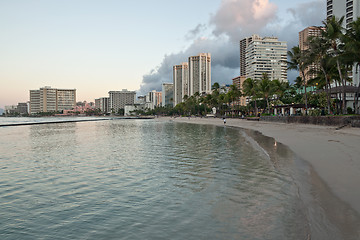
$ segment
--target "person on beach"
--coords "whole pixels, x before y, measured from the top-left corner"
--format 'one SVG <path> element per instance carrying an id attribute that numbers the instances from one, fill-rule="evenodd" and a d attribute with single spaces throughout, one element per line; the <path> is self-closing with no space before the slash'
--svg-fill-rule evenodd
<path id="1" fill-rule="evenodd" d="M 226 125 L 226 119 L 224 117 L 224 121 L 223 119 L 224 122 L 224 125 Z"/>

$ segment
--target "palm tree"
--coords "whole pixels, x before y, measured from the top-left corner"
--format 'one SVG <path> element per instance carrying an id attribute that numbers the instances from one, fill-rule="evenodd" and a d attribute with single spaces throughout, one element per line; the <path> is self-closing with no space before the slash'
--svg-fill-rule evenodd
<path id="1" fill-rule="evenodd" d="M 242 89 L 244 96 L 247 96 L 251 98 L 251 100 L 253 100 L 255 104 L 255 115 L 259 114 L 258 113 L 257 104 L 256 98 L 257 100 L 257 95 L 258 81 L 254 79 L 248 78 L 243 82 L 242 87 Z"/>
<path id="2" fill-rule="evenodd" d="M 357 20 L 351 23 L 350 27 L 346 32 L 345 39 L 344 37 L 345 45 L 345 53 L 348 58 L 356 65 L 356 72 L 358 72 L 358 68 L 360 67 L 360 50 L 359 52 L 360 46 L 360 18 L 357 19 Z M 357 91 L 354 97 L 354 105 L 355 113 L 359 114 L 358 104 L 358 100 L 360 91 L 360 77 L 359 75 L 359 79 Z"/>
<path id="3" fill-rule="evenodd" d="M 285 93 L 290 87 L 290 86 L 288 82 L 284 82 L 277 80 L 279 79 L 275 79 L 272 81 L 274 89 L 274 94 L 276 94 L 278 100 L 283 97 Z"/>
<path id="4" fill-rule="evenodd" d="M 270 80 L 267 73 L 263 73 L 261 78 L 258 84 L 258 90 L 259 96 L 266 100 L 267 106 L 267 110 L 269 114 L 270 108 L 269 101 L 269 97 L 271 97 L 275 92 L 275 87 L 274 83 Z"/>
<path id="5" fill-rule="evenodd" d="M 309 39 L 309 51 L 310 59 L 320 67 L 322 74 L 323 72 L 323 78 L 321 79 L 325 80 L 325 88 L 327 95 L 327 106 L 328 112 L 330 115 L 331 111 L 330 103 L 331 101 L 331 84 L 331 80 L 328 69 L 329 70 L 331 68 L 332 64 L 328 64 L 330 63 L 330 56 L 328 55 L 328 51 L 330 47 L 330 46 L 329 42 L 325 39 L 324 34 L 325 36 L 325 32 L 320 27 L 321 34 L 322 35 L 318 37 L 314 37 Z"/>
<path id="6" fill-rule="evenodd" d="M 219 89 L 220 87 L 219 83 L 217 82 L 216 82 L 212 85 L 212 89 L 215 90 Z"/>
<path id="7" fill-rule="evenodd" d="M 342 87 L 342 110 L 343 114 L 345 114 L 346 108 L 346 96 L 345 89 L 346 81 L 342 70 L 343 68 L 342 63 L 344 50 L 343 52 L 343 42 L 342 44 L 343 36 L 343 32 L 342 34 L 343 29 L 342 25 L 344 18 L 343 16 L 339 19 L 337 19 L 334 15 L 332 18 L 328 18 L 327 20 L 323 22 L 325 26 L 325 31 L 322 33 L 324 37 L 328 42 L 330 46 L 330 55 L 335 59 L 337 68 L 338 70 L 340 80 L 340 84 Z"/>
<path id="8" fill-rule="evenodd" d="M 241 91 L 234 85 L 230 85 L 230 89 L 226 95 L 228 96 L 228 100 L 230 105 L 232 102 L 232 115 L 234 112 L 235 101 L 238 100 L 238 99 L 241 95 Z"/>
<path id="9" fill-rule="evenodd" d="M 305 79 L 306 75 L 305 71 L 306 69 L 310 64 L 309 58 L 309 54 L 307 50 L 302 50 L 298 47 L 300 46 L 295 46 L 289 51 L 288 52 L 288 56 L 290 57 L 290 61 L 286 62 L 288 63 L 288 69 L 292 70 L 296 70 L 300 72 L 304 88 L 305 106 L 305 114 L 307 115 L 308 104 L 307 101 L 307 91 L 306 86 L 307 88 L 307 83 Z"/>

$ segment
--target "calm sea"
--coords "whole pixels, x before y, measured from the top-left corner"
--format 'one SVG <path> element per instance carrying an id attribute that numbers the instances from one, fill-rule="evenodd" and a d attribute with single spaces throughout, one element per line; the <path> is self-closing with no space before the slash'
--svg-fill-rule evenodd
<path id="1" fill-rule="evenodd" d="M 271 139 L 254 132 L 233 128 L 175 123 L 170 121 L 140 120 L 108 120 L 110 121 L 67 123 L 6 127 L 0 127 L 0 239 L 311 239 L 339 239 L 356 236 L 356 230 L 347 235 L 325 214 L 326 210 L 311 192 L 315 188 L 307 179 L 315 174 L 285 147 Z"/>

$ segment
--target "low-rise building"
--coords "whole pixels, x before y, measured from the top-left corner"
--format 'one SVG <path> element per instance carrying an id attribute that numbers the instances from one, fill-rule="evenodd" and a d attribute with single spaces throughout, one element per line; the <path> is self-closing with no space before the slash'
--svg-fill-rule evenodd
<path id="1" fill-rule="evenodd" d="M 109 98 L 107 97 L 102 97 L 98 99 L 95 99 L 95 108 L 97 109 L 101 109 L 99 110 L 103 113 L 108 113 L 109 111 Z"/>
<path id="2" fill-rule="evenodd" d="M 134 104 L 130 105 L 125 105 L 124 112 L 124 116 L 132 116 L 136 115 L 135 112 L 135 111 L 140 110 L 144 110 L 145 108 L 145 104 Z"/>
<path id="3" fill-rule="evenodd" d="M 134 91 L 129 91 L 126 89 L 121 90 L 123 91 L 109 91 L 109 110 L 112 112 L 117 113 L 120 109 L 124 109 L 125 107 L 125 105 L 131 105 L 135 103 L 136 97 L 136 92 Z"/>
<path id="4" fill-rule="evenodd" d="M 47 86 L 36 90 L 30 90 L 30 106 L 29 108 L 30 114 L 35 114 L 41 112 L 56 112 L 73 109 L 76 105 L 76 89 L 58 89 Z"/>

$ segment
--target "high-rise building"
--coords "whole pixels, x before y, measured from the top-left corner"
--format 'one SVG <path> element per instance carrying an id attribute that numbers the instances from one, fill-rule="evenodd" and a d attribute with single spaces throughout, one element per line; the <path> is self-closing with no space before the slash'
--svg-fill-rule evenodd
<path id="1" fill-rule="evenodd" d="M 185 95 L 189 96 L 189 67 L 188 63 L 182 63 L 181 65 L 177 65 L 173 66 L 173 72 L 174 100 L 174 104 L 176 105 L 184 100 Z"/>
<path id="2" fill-rule="evenodd" d="M 349 28 L 351 23 L 360 17 L 360 0 L 327 0 L 327 18 L 335 16 L 337 18 L 339 18 L 344 17 L 343 26 L 345 28 Z M 352 70 L 353 84 L 357 86 L 359 83 L 359 73 L 360 72 L 356 71 L 356 66 L 354 65 Z"/>
<path id="3" fill-rule="evenodd" d="M 163 107 L 168 106 L 173 106 L 174 92 L 174 87 L 173 83 L 162 83 L 162 105 Z"/>
<path id="4" fill-rule="evenodd" d="M 150 109 L 154 109 L 156 107 L 160 107 L 162 102 L 162 92 L 158 92 L 155 90 L 154 90 L 150 92 L 146 95 L 146 103 L 148 108 Z"/>
<path id="5" fill-rule="evenodd" d="M 42 108 L 41 110 L 40 105 L 41 99 L 40 94 L 40 90 L 30 90 L 30 100 L 29 113 L 31 114 L 35 114 L 39 112 L 42 112 Z"/>
<path id="6" fill-rule="evenodd" d="M 246 76 L 246 74 L 245 53 L 246 49 L 252 41 L 252 37 L 248 37 L 243 39 L 240 41 L 240 76 Z"/>
<path id="7" fill-rule="evenodd" d="M 134 91 L 129 91 L 125 89 L 121 90 L 123 91 L 109 91 L 109 110 L 111 111 L 118 112 L 120 108 L 121 109 L 124 109 L 125 105 L 127 104 L 131 105 L 135 103 L 136 97 L 136 92 Z"/>
<path id="8" fill-rule="evenodd" d="M 39 112 L 54 112 L 66 110 L 69 110 L 75 107 L 76 103 L 76 89 L 57 89 L 46 86 L 37 90 L 30 90 L 30 114 L 35 114 Z"/>
<path id="9" fill-rule="evenodd" d="M 270 80 L 277 79 L 281 81 L 287 81 L 287 43 L 284 41 L 279 41 L 277 37 L 266 37 L 262 38 L 257 35 L 253 35 L 251 41 L 246 49 L 245 54 L 245 60 L 246 78 L 260 79 L 263 73 L 267 73 Z"/>
<path id="10" fill-rule="evenodd" d="M 76 90 L 74 89 L 57 89 L 56 91 L 57 107 L 57 111 L 69 110 L 73 108 L 76 103 Z"/>
<path id="11" fill-rule="evenodd" d="M 359 16 L 360 18 L 360 1 L 358 0 L 327 0 L 327 18 L 334 16 L 338 18 L 344 17 L 343 27 L 348 28 L 350 27 L 351 22 L 355 21 Z"/>
<path id="12" fill-rule="evenodd" d="M 109 98 L 107 97 L 101 97 L 103 98 L 95 99 L 95 107 L 96 109 L 100 109 L 100 111 L 104 113 L 108 113 L 109 111 Z"/>
<path id="13" fill-rule="evenodd" d="M 40 88 L 40 99 L 41 97 L 40 106 L 42 112 L 53 112 L 57 111 L 56 96 L 56 89 L 49 87 L 43 87 L 45 88 Z"/>
<path id="14" fill-rule="evenodd" d="M 299 47 L 301 51 L 303 51 L 309 49 L 308 42 L 309 38 L 312 37 L 320 36 L 321 34 L 321 30 L 325 30 L 324 29 L 323 27 L 310 26 L 312 27 L 308 27 L 303 30 L 299 32 Z M 311 79 L 315 78 L 317 74 L 316 74 L 314 70 L 319 70 L 320 68 L 318 64 L 313 63 L 305 69 L 305 78 L 306 82 Z M 301 79 L 303 77 L 301 73 L 300 75 Z"/>
<path id="15" fill-rule="evenodd" d="M 201 53 L 198 55 L 189 57 L 189 96 L 190 96 L 194 95 L 197 91 L 201 96 L 201 94 L 210 93 L 211 91 L 211 54 L 209 53 Z"/>

